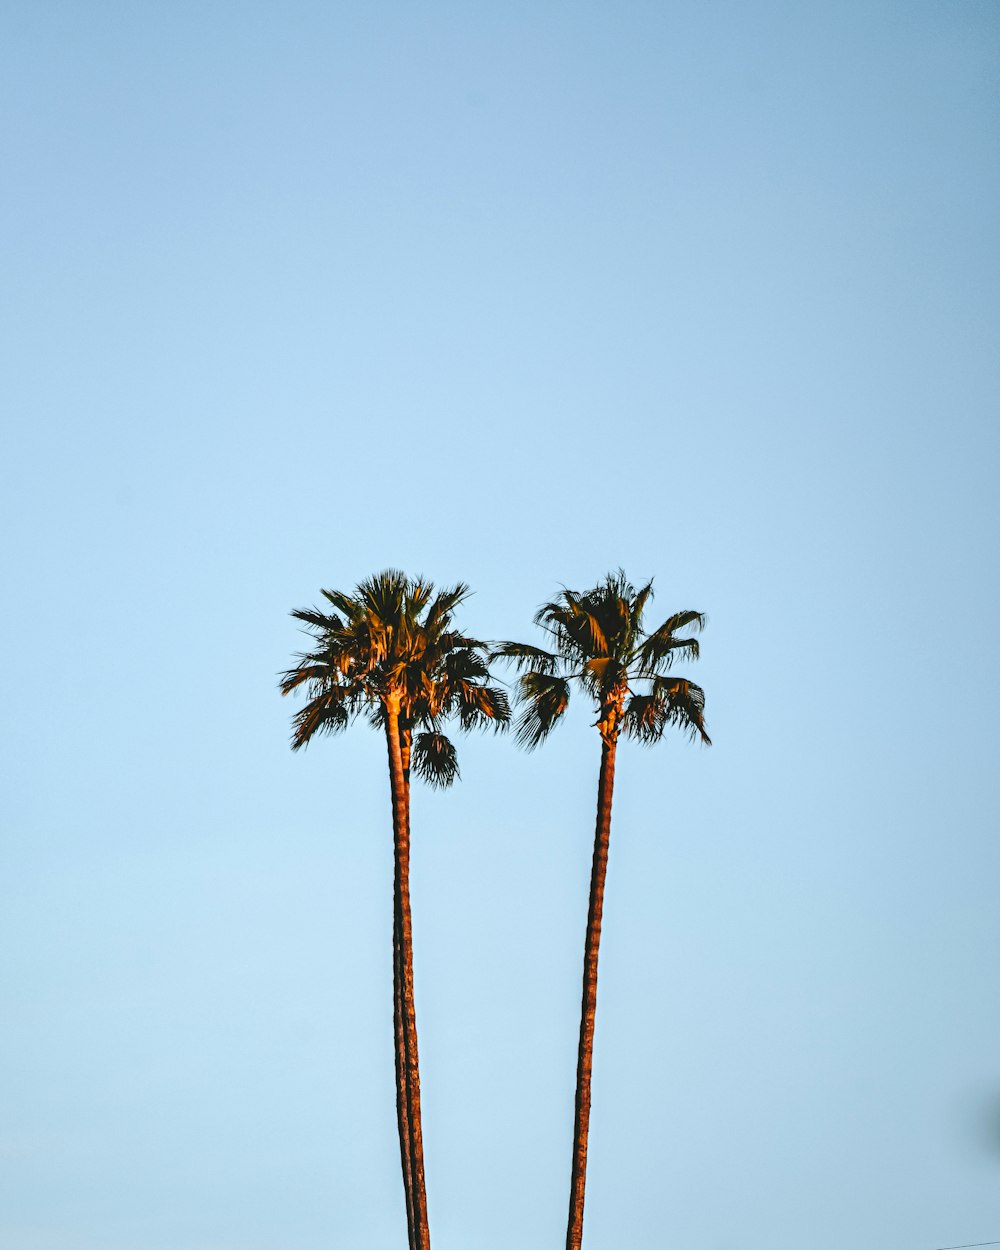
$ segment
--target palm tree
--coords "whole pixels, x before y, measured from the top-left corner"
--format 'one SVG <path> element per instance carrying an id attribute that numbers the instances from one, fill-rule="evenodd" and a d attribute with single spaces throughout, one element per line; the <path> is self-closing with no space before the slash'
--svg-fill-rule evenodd
<path id="1" fill-rule="evenodd" d="M 572 682 L 594 701 L 602 747 L 598 791 L 596 827 L 584 959 L 581 1021 L 579 1038 L 567 1250 L 580 1250 L 582 1241 L 600 936 L 608 853 L 617 742 L 622 732 L 648 745 L 659 741 L 669 724 L 709 744 L 703 721 L 704 692 L 693 683 L 670 673 L 674 658 L 698 658 L 698 641 L 692 637 L 677 637 L 678 630 L 702 628 L 705 616 L 692 610 L 675 614 L 651 631 L 645 629 L 642 616 L 653 591 L 651 582 L 636 591 L 620 570 L 584 594 L 565 590 L 537 611 L 534 622 L 547 634 L 552 651 L 513 642 L 501 643 L 492 654 L 509 661 L 522 671 L 517 695 L 522 708 L 517 724 L 517 741 L 528 750 L 540 744 L 560 720 L 569 703 Z"/>
<path id="2" fill-rule="evenodd" d="M 391 568 L 358 585 L 352 596 L 339 591 L 321 591 L 329 607 L 293 611 L 315 643 L 283 677 L 279 686 L 284 695 L 304 685 L 309 700 L 293 719 L 292 748 L 298 750 L 318 734 L 341 732 L 361 713 L 385 736 L 388 757 L 394 843 L 393 1002 L 398 1126 L 410 1249 L 430 1250 L 423 1154 L 418 1050 L 413 985 L 412 926 L 409 886 L 411 771 L 433 786 L 448 787 L 459 775 L 455 746 L 441 730 L 446 721 L 456 716 L 462 729 L 505 726 L 511 715 L 505 692 L 489 684 L 488 645 L 453 629 L 453 612 L 469 592 L 464 583 L 434 594 L 434 585 Z"/>

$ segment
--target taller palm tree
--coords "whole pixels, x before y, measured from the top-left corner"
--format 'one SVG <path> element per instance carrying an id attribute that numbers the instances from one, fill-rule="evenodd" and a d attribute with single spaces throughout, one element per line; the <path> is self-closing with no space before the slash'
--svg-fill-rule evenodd
<path id="1" fill-rule="evenodd" d="M 581 1021 L 579 1035 L 567 1250 L 580 1250 L 582 1241 L 600 938 L 608 854 L 617 743 L 622 732 L 646 745 L 658 742 L 670 724 L 709 744 L 703 721 L 704 692 L 689 680 L 674 676 L 670 670 L 675 658 L 698 658 L 698 640 L 676 635 L 684 629 L 701 630 L 705 617 L 694 611 L 679 612 L 648 632 L 644 624 L 644 610 L 652 594 L 652 582 L 636 591 L 620 570 L 584 594 L 565 590 L 537 611 L 534 622 L 547 634 L 551 650 L 513 642 L 500 644 L 493 653 L 515 664 L 522 671 L 517 692 L 522 709 L 516 724 L 519 744 L 531 750 L 542 742 L 560 720 L 568 707 L 572 683 L 581 688 L 597 707 L 596 727 L 602 740 L 595 837 L 584 958 Z"/>
<path id="2" fill-rule="evenodd" d="M 459 775 L 455 746 L 441 730 L 445 722 L 456 717 L 461 729 L 506 725 L 511 715 L 505 691 L 489 684 L 488 645 L 453 628 L 453 612 L 469 592 L 463 583 L 435 594 L 432 584 L 389 569 L 359 584 L 352 596 L 336 590 L 321 592 L 329 607 L 293 611 L 315 643 L 280 680 L 283 695 L 304 686 L 309 700 L 293 719 L 292 748 L 298 750 L 318 734 L 341 732 L 360 714 L 385 735 L 388 757 L 394 843 L 393 1000 L 397 1114 L 410 1250 L 430 1250 L 423 1152 L 418 1049 L 413 986 L 412 925 L 409 888 L 411 771 L 433 786 L 449 786 Z"/>

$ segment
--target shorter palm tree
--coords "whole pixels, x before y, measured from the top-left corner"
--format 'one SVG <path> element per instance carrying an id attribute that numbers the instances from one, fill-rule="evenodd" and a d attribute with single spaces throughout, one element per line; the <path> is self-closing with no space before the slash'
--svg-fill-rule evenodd
<path id="1" fill-rule="evenodd" d="M 600 938 L 608 854 L 617 744 L 621 732 L 647 745 L 659 741 L 670 724 L 709 744 L 703 721 L 704 691 L 689 680 L 672 675 L 671 668 L 675 658 L 698 658 L 699 648 L 695 637 L 677 637 L 679 630 L 703 628 L 705 616 L 692 610 L 675 614 L 651 631 L 644 629 L 644 610 L 652 594 L 652 581 L 636 592 L 621 570 L 584 594 L 565 590 L 537 611 L 534 622 L 547 634 L 551 650 L 510 641 L 494 648 L 494 656 L 510 661 L 522 672 L 517 693 L 522 709 L 517 722 L 517 741 L 528 750 L 540 744 L 561 719 L 569 704 L 572 683 L 580 687 L 595 705 L 602 744 L 595 837 L 585 948 L 567 1242 L 567 1250 L 580 1250 L 582 1241 Z"/>
<path id="2" fill-rule="evenodd" d="M 413 984 L 412 927 L 409 887 L 411 771 L 434 786 L 450 786 L 459 775 L 456 750 L 442 728 L 453 717 L 464 730 L 492 725 L 500 729 L 510 720 L 510 710 L 504 690 L 489 684 L 488 645 L 453 628 L 453 612 L 469 592 L 464 583 L 434 595 L 432 584 L 390 569 L 360 584 L 352 596 L 339 591 L 321 591 L 330 608 L 296 610 L 291 615 L 303 623 L 316 642 L 281 679 L 283 695 L 304 686 L 310 699 L 294 718 L 293 750 L 307 745 L 317 734 L 340 732 L 362 713 L 385 736 L 388 754 L 394 842 L 393 999 L 398 1124 L 410 1250 L 430 1250 L 423 1155 L 418 1051 Z"/>

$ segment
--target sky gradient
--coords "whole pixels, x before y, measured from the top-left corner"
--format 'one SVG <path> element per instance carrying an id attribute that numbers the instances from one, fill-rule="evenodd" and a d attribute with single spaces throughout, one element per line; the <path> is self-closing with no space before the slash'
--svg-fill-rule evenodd
<path id="1" fill-rule="evenodd" d="M 997 395 L 1000 10 L 992 3 L 333 4 L 69 4 L 8 3 L 0 46 L 4 184 L 2 521 L 6 541 L 0 942 L 0 1244 L 24 1250 L 395 1250 L 406 1242 L 391 1075 L 391 818 L 383 743 L 364 726 L 292 756 L 277 678 L 304 640 L 286 613 L 389 566 L 474 588 L 458 619 L 474 635 L 535 641 L 530 615 L 562 585 L 585 589 L 615 567 L 656 584 L 653 617 L 692 607 L 710 616 L 693 678 L 706 688 L 711 750 L 681 741 L 620 750 L 602 946 L 585 1250 L 916 1250 L 1000 1238 L 1000 844 L 997 837 Z M 525 756 L 503 737 L 461 741 L 462 782 L 445 795 L 414 788 L 412 889 L 429 1203 L 435 1250 L 545 1250 L 564 1238 L 580 973 L 600 742 L 581 705 L 541 751 Z"/>

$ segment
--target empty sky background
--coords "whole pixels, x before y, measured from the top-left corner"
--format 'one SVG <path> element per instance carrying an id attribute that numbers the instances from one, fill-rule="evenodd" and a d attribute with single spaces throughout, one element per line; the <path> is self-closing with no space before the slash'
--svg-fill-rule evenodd
<path id="1" fill-rule="evenodd" d="M 3 140 L 4 614 L 0 1244 L 19 1250 L 392 1250 L 405 1244 L 391 1057 L 391 842 L 384 744 L 364 726 L 293 757 L 276 679 L 302 641 L 287 612 L 389 565 L 474 587 L 460 622 L 483 637 L 531 639 L 531 612 L 562 584 L 583 588 L 621 564 L 634 580 L 656 576 L 656 615 L 692 607 L 710 614 L 695 678 L 707 689 L 711 750 L 680 741 L 621 750 L 601 964 L 586 1250 L 917 1250 L 1000 1237 L 1000 849 L 995 821 L 999 10 L 993 1 L 814 3 L 20 3 L 3 6 L 0 75 Z M 599 743 L 581 707 L 543 750 L 524 756 L 506 739 L 467 740 L 455 791 L 414 794 L 413 895 L 429 1195 L 435 1250 L 544 1250 L 564 1237 L 579 987 Z"/>

